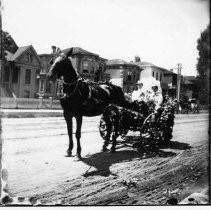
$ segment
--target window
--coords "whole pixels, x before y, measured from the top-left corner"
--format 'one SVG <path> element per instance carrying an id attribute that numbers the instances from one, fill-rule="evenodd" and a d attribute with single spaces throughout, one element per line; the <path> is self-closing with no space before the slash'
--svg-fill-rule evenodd
<path id="1" fill-rule="evenodd" d="M 95 68 L 95 64 L 93 60 L 91 63 L 90 73 L 93 74 L 94 74 Z"/>
<path id="2" fill-rule="evenodd" d="M 162 72 L 160 75 L 160 81 L 162 81 Z"/>
<path id="3" fill-rule="evenodd" d="M 158 80 L 158 72 L 156 72 L 156 80 Z"/>
<path id="4" fill-rule="evenodd" d="M 89 69 L 87 68 L 89 68 L 89 64 L 88 60 L 84 60 L 83 63 L 83 68 L 82 66 L 83 72 L 84 73 L 89 73 Z"/>
<path id="5" fill-rule="evenodd" d="M 136 74 L 133 74 L 133 81 L 137 80 L 136 79 Z"/>
<path id="6" fill-rule="evenodd" d="M 94 74 L 94 66 L 93 68 L 92 66 L 91 71 L 90 73 Z"/>
<path id="7" fill-rule="evenodd" d="M 30 84 L 31 82 L 31 70 L 30 69 L 26 69 L 25 76 L 25 84 Z"/>
<path id="8" fill-rule="evenodd" d="M 155 77 L 154 72 L 153 70 L 152 75 L 154 77 Z"/>
<path id="9" fill-rule="evenodd" d="M 9 82 L 10 74 L 9 69 L 6 65 L 4 71 L 4 82 Z"/>
<path id="10" fill-rule="evenodd" d="M 33 55 L 30 53 L 29 53 L 25 55 L 25 60 L 28 62 L 32 62 L 33 60 Z"/>
<path id="11" fill-rule="evenodd" d="M 31 54 L 29 54 L 29 61 L 32 62 L 33 60 L 33 55 Z"/>
<path id="12" fill-rule="evenodd" d="M 132 79 L 132 72 L 130 71 L 128 71 L 127 77 L 127 81 L 131 81 Z"/>
<path id="13" fill-rule="evenodd" d="M 51 91 L 51 83 L 52 82 L 48 81 L 46 83 L 46 92 L 50 93 Z"/>
<path id="14" fill-rule="evenodd" d="M 40 80 L 40 92 L 44 92 L 44 80 Z"/>
<path id="15" fill-rule="evenodd" d="M 12 83 L 17 83 L 18 82 L 19 68 L 17 67 L 15 67 L 12 75 Z"/>

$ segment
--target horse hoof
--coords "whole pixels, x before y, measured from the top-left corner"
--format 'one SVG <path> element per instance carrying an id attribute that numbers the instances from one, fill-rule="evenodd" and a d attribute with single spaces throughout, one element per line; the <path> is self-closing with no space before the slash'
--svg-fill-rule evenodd
<path id="1" fill-rule="evenodd" d="M 71 154 L 68 154 L 68 153 L 64 156 L 67 157 L 75 157 Z"/>
<path id="2" fill-rule="evenodd" d="M 109 150 L 105 147 L 103 147 L 102 150 L 102 152 L 105 152 Z"/>
<path id="3" fill-rule="evenodd" d="M 73 157 L 72 152 L 71 153 L 68 149 L 67 152 L 66 157 Z"/>
<path id="4" fill-rule="evenodd" d="M 79 155 L 76 155 L 75 160 L 76 161 L 81 161 L 82 159 L 83 158 Z"/>

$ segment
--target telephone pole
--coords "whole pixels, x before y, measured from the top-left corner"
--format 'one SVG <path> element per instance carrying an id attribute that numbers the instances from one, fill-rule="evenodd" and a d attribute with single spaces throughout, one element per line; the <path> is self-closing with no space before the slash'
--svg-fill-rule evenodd
<path id="1" fill-rule="evenodd" d="M 176 91 L 177 95 L 176 93 L 177 99 L 178 102 L 180 99 L 181 85 L 181 74 L 182 64 L 180 63 L 176 64 L 178 65 L 177 72 L 177 87 Z"/>
<path id="2" fill-rule="evenodd" d="M 3 38 L 2 23 L 2 1 L 0 0 L 0 82 L 2 82 L 2 78 L 3 64 Z"/>

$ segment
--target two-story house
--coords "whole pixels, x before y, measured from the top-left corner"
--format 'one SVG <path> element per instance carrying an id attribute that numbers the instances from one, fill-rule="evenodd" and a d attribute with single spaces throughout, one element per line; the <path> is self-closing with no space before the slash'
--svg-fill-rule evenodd
<path id="1" fill-rule="evenodd" d="M 30 46 L 19 47 L 15 53 L 12 53 L 8 51 L 5 51 L 6 64 L 3 69 L 2 76 L 1 87 L 1 91 L 2 97 L 9 97 L 30 98 L 34 98 L 36 93 L 38 92 L 39 86 L 39 75 L 41 67 L 41 63 L 39 57 L 36 52 L 33 46 L 29 45 Z"/>
<path id="2" fill-rule="evenodd" d="M 73 47 L 72 59 L 72 63 L 75 68 L 76 68 L 78 72 L 83 78 L 88 79 L 92 81 L 101 81 L 105 79 L 103 78 L 106 66 L 106 63 L 107 59 L 102 58 L 97 54 L 87 51 L 79 47 Z M 62 51 L 65 53 L 68 52 L 70 49 L 71 48 L 68 48 Z"/>
<path id="3" fill-rule="evenodd" d="M 142 68 L 141 74 L 140 76 L 142 79 L 150 77 L 154 77 L 155 79 L 160 81 L 163 94 L 163 95 L 167 94 L 173 98 L 177 97 L 176 96 L 177 77 L 177 74 L 176 74 L 172 71 L 166 69 L 155 65 L 151 63 L 147 62 L 143 62 L 139 61 L 140 62 L 133 62 Z"/>
<path id="4" fill-rule="evenodd" d="M 136 87 L 136 84 L 139 79 L 140 79 L 140 75 L 142 68 L 141 68 L 137 65 L 134 63 L 130 63 L 120 59 L 111 59 L 113 60 L 108 60 L 106 64 L 106 73 L 109 74 L 111 79 L 113 83 L 122 87 L 123 91 L 129 93 L 133 91 Z"/>
<path id="5" fill-rule="evenodd" d="M 106 79 L 107 79 L 108 75 L 105 74 L 106 60 L 107 59 L 102 58 L 97 54 L 89 52 L 79 47 L 73 47 L 73 51 L 71 59 L 73 66 L 77 71 L 79 75 L 86 79 L 97 82 L 98 81 L 102 81 Z M 40 91 L 44 97 L 55 97 L 59 94 L 60 90 L 58 81 L 53 82 L 47 81 L 46 76 L 50 68 L 49 62 L 55 55 L 56 46 L 52 46 L 53 52 L 49 54 L 40 54 L 39 56 L 41 61 L 42 67 L 42 68 L 40 76 Z M 65 53 L 67 53 L 70 49 L 71 48 L 67 48 L 67 49 L 61 51 Z"/>

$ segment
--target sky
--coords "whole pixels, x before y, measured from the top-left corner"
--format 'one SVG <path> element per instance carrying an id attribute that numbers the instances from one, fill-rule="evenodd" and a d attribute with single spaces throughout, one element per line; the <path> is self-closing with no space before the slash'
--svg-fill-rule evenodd
<path id="1" fill-rule="evenodd" d="M 182 75 L 197 75 L 196 66 L 198 54 L 197 47 L 197 40 L 200 36 L 201 32 L 206 28 L 209 23 L 209 0 L 2 0 L 3 7 L 2 16 L 2 26 L 3 30 L 9 32 L 19 47 L 22 46 L 33 45 L 38 54 L 47 53 L 51 53 L 51 46 L 54 45 L 64 49 L 71 47 L 80 47 L 88 51 L 98 54 L 102 57 L 108 59 L 122 59 L 128 62 L 132 61 L 136 55 L 140 56 L 141 61 L 149 62 L 166 69 L 176 69 L 178 63 L 182 63 Z"/>

